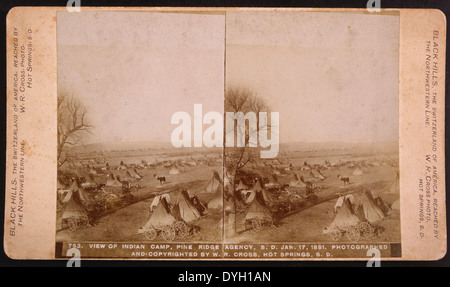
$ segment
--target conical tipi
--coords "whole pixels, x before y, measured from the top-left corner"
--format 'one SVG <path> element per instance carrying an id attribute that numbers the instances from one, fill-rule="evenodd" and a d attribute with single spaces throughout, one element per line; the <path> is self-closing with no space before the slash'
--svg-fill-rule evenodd
<path id="1" fill-rule="evenodd" d="M 352 226 L 356 226 L 360 221 L 360 219 L 355 214 L 353 211 L 350 201 L 346 198 L 343 203 L 340 208 L 339 208 L 335 217 L 333 221 L 330 226 L 331 229 L 335 227 L 341 229 Z"/>
<path id="2" fill-rule="evenodd" d="M 221 188 L 222 182 L 218 173 L 216 172 L 218 171 L 214 171 L 211 179 L 208 183 L 204 191 L 203 189 L 204 194 L 205 193 L 214 193 L 218 190 L 217 189 Z"/>

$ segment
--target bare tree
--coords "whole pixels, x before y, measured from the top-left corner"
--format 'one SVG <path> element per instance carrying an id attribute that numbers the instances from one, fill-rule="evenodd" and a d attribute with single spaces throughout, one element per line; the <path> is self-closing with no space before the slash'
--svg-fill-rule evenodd
<path id="1" fill-rule="evenodd" d="M 91 133 L 93 126 L 87 119 L 88 110 L 80 101 L 65 93 L 58 93 L 57 102 L 57 153 L 57 158 L 60 167 L 65 161 L 60 162 L 62 153 L 64 146 L 80 144 L 82 141 L 82 137 L 84 133 Z"/>
<path id="2" fill-rule="evenodd" d="M 225 112 L 231 112 L 236 113 L 241 112 L 245 114 L 249 112 L 255 112 L 257 121 L 256 127 L 251 127 L 248 123 L 244 127 L 234 126 L 234 130 L 230 130 L 227 132 L 241 133 L 244 137 L 245 141 L 243 147 L 225 147 L 225 155 L 224 160 L 226 172 L 223 175 L 228 177 L 228 179 L 231 184 L 232 189 L 228 195 L 230 199 L 229 202 L 232 206 L 231 209 L 234 214 L 230 214 L 229 222 L 228 233 L 231 237 L 236 231 L 236 196 L 237 177 L 239 172 L 251 162 L 257 163 L 258 159 L 259 149 L 255 148 L 249 148 L 251 141 L 250 134 L 258 130 L 260 122 L 259 113 L 262 112 L 270 112 L 270 108 L 264 100 L 256 96 L 255 93 L 246 88 L 236 87 L 231 87 L 226 91 L 225 102 Z M 266 124 L 265 122 L 266 128 L 271 128 Z M 257 145 L 257 143 L 252 144 Z"/>
<path id="3" fill-rule="evenodd" d="M 232 132 L 244 134 L 245 142 L 243 147 L 227 147 L 225 150 L 225 163 L 227 170 L 232 176 L 231 181 L 235 184 L 237 172 L 246 166 L 250 162 L 258 160 L 257 154 L 259 154 L 259 149 L 250 149 L 248 148 L 251 142 L 250 135 L 253 132 L 257 132 L 260 124 L 259 112 L 270 112 L 270 106 L 262 99 L 249 90 L 244 88 L 231 87 L 227 91 L 225 99 L 225 112 L 232 112 L 236 113 L 240 112 L 244 113 L 251 112 L 255 112 L 257 121 L 256 127 L 252 127 L 248 125 L 244 127 L 234 126 L 234 131 L 230 131 Z M 263 127 L 268 129 L 270 132 L 270 125 L 264 122 Z M 257 142 L 252 144 L 257 145 Z M 239 130 L 243 128 L 246 130 Z"/>

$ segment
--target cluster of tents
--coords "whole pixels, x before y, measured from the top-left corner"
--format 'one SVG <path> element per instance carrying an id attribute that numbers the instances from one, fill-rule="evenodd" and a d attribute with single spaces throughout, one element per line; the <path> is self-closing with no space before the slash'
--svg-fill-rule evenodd
<path id="1" fill-rule="evenodd" d="M 242 184 L 235 189 L 237 194 L 237 198 L 241 200 L 246 204 L 250 204 L 251 205 L 255 200 L 259 200 L 260 203 L 266 205 L 270 205 L 274 200 L 270 194 L 264 187 L 265 186 L 262 182 L 262 180 L 257 180 L 255 184 L 250 188 Z M 240 184 L 242 183 L 241 181 Z"/>
<path id="2" fill-rule="evenodd" d="M 237 182 L 234 188 L 226 175 L 224 181 L 222 181 L 218 173 L 214 172 L 205 189 L 203 192 L 208 193 L 212 193 L 213 195 L 207 205 L 209 209 L 222 209 L 226 200 L 226 198 L 235 200 L 237 213 L 245 212 L 244 221 L 256 218 L 263 220 L 269 218 L 271 222 L 271 210 L 270 206 L 274 205 L 275 200 L 268 190 L 266 189 L 262 179 L 256 180 L 253 185 L 246 183 L 243 178 Z M 224 191 L 225 193 L 225 199 L 224 196 Z"/>
<path id="3" fill-rule="evenodd" d="M 78 177 L 71 178 L 69 184 L 66 185 L 57 180 L 58 206 L 62 212 L 61 218 L 63 226 L 71 217 L 70 221 L 83 221 L 90 216 L 95 217 L 102 212 L 119 207 L 128 202 L 127 200 L 131 198 L 132 182 L 141 178 L 139 174 L 130 170 L 121 170 L 99 175 L 86 174 L 77 172 Z"/>
<path id="4" fill-rule="evenodd" d="M 68 189 L 62 189 L 62 186 L 58 183 L 58 198 L 63 206 L 61 217 L 61 223 L 63 226 L 67 226 L 74 230 L 80 224 L 88 224 L 89 219 L 88 212 L 87 208 L 85 207 L 88 203 L 88 198 L 83 188 L 79 184 L 76 179 L 73 179 Z"/>
<path id="5" fill-rule="evenodd" d="M 385 203 L 380 196 L 374 197 L 371 191 L 368 190 L 358 194 L 350 194 L 339 197 L 334 207 L 335 218 L 329 227 L 328 230 L 335 228 L 342 230 L 353 226 L 357 226 L 360 222 L 367 222 L 372 225 L 375 226 L 381 223 L 385 218 L 390 216 L 392 212 L 391 208 Z"/>
<path id="6" fill-rule="evenodd" d="M 250 202 L 250 204 L 245 214 L 244 220 L 249 221 L 257 219 L 259 220 L 270 221 L 270 227 L 272 224 L 272 218 L 270 210 L 267 204 L 268 200 L 267 195 L 261 188 L 261 190 L 253 192 L 252 195 L 252 199 L 248 202 Z"/>
<path id="7" fill-rule="evenodd" d="M 247 211 L 257 207 L 258 210 L 263 210 L 267 213 L 269 209 L 277 210 L 284 206 L 286 200 L 291 201 L 292 196 L 296 196 L 296 202 L 307 200 L 305 196 L 308 195 L 306 191 L 308 186 L 313 186 L 314 184 L 294 173 L 284 176 L 279 176 L 273 175 L 268 178 L 254 178 L 251 176 L 247 178 L 245 174 L 240 176 L 234 187 L 231 186 L 231 183 L 226 176 L 224 183 L 218 173 L 214 172 L 205 189 L 203 192 L 214 194 L 208 204 L 208 208 L 222 208 L 224 200 L 224 191 L 226 198 L 234 197 L 237 203 L 243 210 Z M 292 195 L 288 197 L 281 196 L 282 192 Z M 294 187 L 291 191 L 284 190 L 287 187 Z M 289 202 L 289 206 L 296 205 L 294 202 Z"/>
<path id="8" fill-rule="evenodd" d="M 134 168 L 122 169 L 114 170 L 110 170 L 100 173 L 96 172 L 92 172 L 91 168 L 80 168 L 75 170 L 75 176 L 81 187 L 87 190 L 92 190 L 99 189 L 103 187 L 117 187 L 121 188 L 124 184 L 126 185 L 133 182 L 141 180 L 144 177 Z M 64 189 L 63 184 L 58 183 L 63 187 Z"/>
<path id="9" fill-rule="evenodd" d="M 197 196 L 191 196 L 184 188 L 177 197 L 176 202 L 172 203 L 173 199 L 169 194 L 163 194 L 155 197 L 150 206 L 150 212 L 151 214 L 149 219 L 144 226 L 142 230 L 149 230 L 151 229 L 157 231 L 162 230 L 166 231 L 175 228 L 173 232 L 175 237 L 177 229 L 175 225 L 181 223 L 188 231 L 193 229 L 191 225 L 201 217 L 208 213 L 207 209 L 200 201 Z M 174 237 L 165 237 L 166 240 L 173 240 Z"/>
<path id="10" fill-rule="evenodd" d="M 82 187 L 88 190 L 100 188 L 104 186 L 120 187 L 124 184 L 128 184 L 132 182 L 141 180 L 144 176 L 141 170 L 147 168 L 153 165 L 147 163 L 144 159 L 140 164 L 125 164 L 122 160 L 118 166 L 111 166 L 106 162 L 99 164 L 93 164 L 91 159 L 85 164 L 71 168 L 71 172 L 75 172 L 76 176 L 79 180 Z M 160 162 L 156 160 L 159 165 L 168 164 L 168 174 L 173 175 L 177 175 L 182 173 L 183 169 L 169 161 L 168 162 L 162 161 Z"/>

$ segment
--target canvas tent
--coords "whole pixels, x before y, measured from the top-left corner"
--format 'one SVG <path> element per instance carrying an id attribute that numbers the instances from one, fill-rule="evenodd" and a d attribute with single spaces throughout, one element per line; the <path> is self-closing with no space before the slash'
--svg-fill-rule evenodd
<path id="1" fill-rule="evenodd" d="M 169 173 L 171 175 L 175 175 L 180 174 L 180 172 L 178 168 L 174 167 L 172 167 Z"/>
<path id="2" fill-rule="evenodd" d="M 301 169 L 301 171 L 309 171 L 312 169 L 308 166 L 302 166 Z"/>
<path id="3" fill-rule="evenodd" d="M 256 195 L 256 193 L 261 192 L 263 192 L 263 184 L 260 182 L 262 181 L 261 179 L 257 181 L 252 188 L 253 189 L 243 189 L 239 190 L 240 196 L 244 203 L 249 204 L 253 201 Z"/>
<path id="4" fill-rule="evenodd" d="M 389 190 L 390 193 L 399 193 L 400 190 L 399 185 L 399 171 L 396 172 L 396 176 L 395 178 L 392 182 L 390 187 Z"/>
<path id="5" fill-rule="evenodd" d="M 127 175 L 132 178 L 138 180 L 140 180 L 142 177 L 137 173 L 136 169 L 128 169 L 127 171 Z"/>
<path id="6" fill-rule="evenodd" d="M 83 187 L 84 188 L 88 189 L 90 188 L 94 188 L 97 186 L 95 182 L 91 179 L 92 174 L 88 172 L 84 169 L 78 169 L 76 173 L 77 175 L 77 177 L 78 185 Z"/>
<path id="7" fill-rule="evenodd" d="M 293 173 L 282 177 L 278 177 L 277 179 L 278 183 L 284 185 L 286 184 L 290 186 L 291 187 L 305 187 L 306 185 L 304 184 L 296 173 Z"/>
<path id="8" fill-rule="evenodd" d="M 261 219 L 269 215 L 270 215 L 269 210 L 261 196 L 259 192 L 257 193 L 255 192 L 256 195 L 252 201 L 245 216 L 245 220 L 256 218 L 260 218 Z"/>
<path id="9" fill-rule="evenodd" d="M 86 209 L 83 204 L 82 200 L 80 197 L 80 192 L 76 191 L 69 190 L 64 200 L 62 201 L 66 203 L 62 216 L 62 220 L 71 219 L 69 218 L 78 219 L 86 219 L 88 218 L 88 214 Z"/>
<path id="10" fill-rule="evenodd" d="M 247 190 L 248 188 L 241 180 L 238 185 L 236 187 L 236 191 L 241 190 Z"/>
<path id="11" fill-rule="evenodd" d="M 317 179 L 324 180 L 325 178 L 322 173 L 318 170 L 317 169 L 313 169 L 310 171 L 310 175 L 315 178 Z"/>
<path id="12" fill-rule="evenodd" d="M 400 208 L 400 201 L 401 200 L 397 199 L 391 204 L 391 209 L 395 210 L 399 210 Z"/>
<path id="13" fill-rule="evenodd" d="M 263 184 L 260 182 L 263 180 L 258 180 L 255 184 L 252 189 L 253 194 L 250 195 L 251 199 L 247 201 L 251 202 L 252 199 L 253 201 L 253 197 L 258 197 L 260 201 L 263 201 L 265 205 L 271 205 L 274 200 L 274 199 L 269 192 L 265 189 Z"/>
<path id="14" fill-rule="evenodd" d="M 223 195 L 221 189 L 217 189 L 216 193 L 214 195 L 210 201 L 209 201 L 207 206 L 209 210 L 210 209 L 222 209 L 223 207 Z"/>
<path id="15" fill-rule="evenodd" d="M 87 200 L 87 198 L 84 192 L 84 191 L 79 185 L 76 179 L 73 179 L 71 184 L 69 188 L 69 189 L 71 192 L 72 193 L 76 193 L 79 198 L 82 202 L 86 202 Z"/>
<path id="16" fill-rule="evenodd" d="M 347 228 L 351 226 L 356 226 L 360 221 L 359 217 L 355 214 L 353 210 L 352 205 L 349 199 L 345 199 L 339 209 L 338 209 L 334 219 L 330 226 L 330 230 L 331 229 L 336 227 L 342 229 Z"/>
<path id="17" fill-rule="evenodd" d="M 376 205 L 383 213 L 385 217 L 390 216 L 392 212 L 392 211 L 391 207 L 387 205 L 384 201 L 381 196 L 377 196 L 379 197 L 374 198 L 374 201 Z"/>
<path id="18" fill-rule="evenodd" d="M 219 189 L 221 189 L 222 181 L 217 171 L 214 171 L 212 177 L 208 183 L 206 187 L 203 191 L 205 193 L 214 193 Z"/>
<path id="19" fill-rule="evenodd" d="M 276 184 L 283 186 L 287 185 L 291 186 L 291 183 L 294 184 L 296 183 L 294 182 L 298 180 L 298 178 L 295 173 L 291 173 L 289 174 L 281 175 L 276 177 Z"/>
<path id="20" fill-rule="evenodd" d="M 258 180 L 255 184 L 252 189 L 253 191 L 258 192 L 262 190 L 263 188 L 263 183 L 262 185 L 261 180 Z"/>
<path id="21" fill-rule="evenodd" d="M 60 189 L 56 191 L 58 192 L 57 193 L 58 199 L 59 201 L 64 204 L 67 203 L 68 197 L 67 199 L 67 194 L 72 192 L 70 190 L 66 190 Z"/>
<path id="22" fill-rule="evenodd" d="M 187 223 L 190 223 L 195 221 L 200 218 L 201 215 L 197 208 L 189 201 L 189 199 L 184 196 L 182 196 L 180 201 L 176 204 L 173 210 L 173 213 L 175 217 L 176 218 L 183 221 Z"/>
<path id="23" fill-rule="evenodd" d="M 371 192 L 370 191 L 366 191 L 359 199 L 358 209 L 357 207 L 356 213 L 362 220 L 366 220 L 370 223 L 373 224 L 377 224 L 383 220 L 385 218 L 385 214 L 375 201 L 373 196 Z"/>
<path id="24" fill-rule="evenodd" d="M 64 190 L 65 188 L 66 187 L 62 184 L 61 183 L 58 179 L 57 181 L 57 190 Z"/>
<path id="25" fill-rule="evenodd" d="M 106 185 L 107 179 L 108 181 L 108 176 L 106 175 L 91 175 L 91 179 L 97 186 Z"/>
<path id="26" fill-rule="evenodd" d="M 360 168 L 356 168 L 353 173 L 353 175 L 358 176 L 363 174 L 363 172 Z"/>
<path id="27" fill-rule="evenodd" d="M 345 201 L 348 200 L 351 207 L 353 208 L 354 204 L 355 204 L 355 200 L 353 195 L 352 194 L 348 194 L 344 196 L 340 196 L 337 201 L 334 207 L 334 211 L 335 213 L 337 212 L 339 208 L 341 208 Z"/>
<path id="28" fill-rule="evenodd" d="M 268 187 L 266 186 L 271 186 L 280 184 L 279 180 L 279 176 L 277 174 L 273 173 L 270 176 L 269 174 L 268 180 L 268 184 L 267 182 L 265 186 Z"/>
<path id="29" fill-rule="evenodd" d="M 243 201 L 248 204 L 251 203 L 254 199 L 256 195 L 256 192 L 253 190 L 248 190 L 244 191 L 241 191 L 242 195 Z"/>
<path id="30" fill-rule="evenodd" d="M 293 179 L 292 177 L 289 183 L 289 186 L 294 187 L 306 187 L 306 184 L 301 181 L 297 174 L 294 174 L 294 175 Z"/>
<path id="31" fill-rule="evenodd" d="M 272 203 L 273 205 L 274 199 L 273 197 L 267 190 L 263 189 L 258 193 L 256 195 L 258 198 L 259 194 L 263 200 L 264 200 L 265 204 L 270 206 Z"/>
<path id="32" fill-rule="evenodd" d="M 161 228 L 165 226 L 170 225 L 176 222 L 176 221 L 175 217 L 171 214 L 167 203 L 164 198 L 161 198 L 161 199 L 155 209 L 150 218 L 145 225 L 145 227 L 148 227 Z"/>
<path id="33" fill-rule="evenodd" d="M 181 193 L 184 198 L 188 201 L 199 211 L 201 215 L 205 215 L 208 213 L 207 209 L 203 203 L 201 202 L 196 194 L 190 195 L 190 194 L 185 188 Z"/>
<path id="34" fill-rule="evenodd" d="M 71 200 L 73 193 L 71 190 L 60 190 L 59 193 L 60 199 L 63 204 L 66 204 Z"/>
<path id="35" fill-rule="evenodd" d="M 232 195 L 233 191 L 233 185 L 231 180 L 230 179 L 230 175 L 229 175 L 225 172 L 224 176 L 223 185 L 223 190 L 224 194 L 228 195 L 228 196 Z"/>
<path id="36" fill-rule="evenodd" d="M 111 173 L 106 181 L 106 186 L 113 187 L 122 187 L 122 183 Z"/>
<path id="37" fill-rule="evenodd" d="M 106 186 L 111 187 L 122 187 L 122 183 L 119 180 L 115 179 L 114 179 L 110 177 L 106 182 Z"/>
<path id="38" fill-rule="evenodd" d="M 152 212 L 153 212 L 155 208 L 159 205 L 161 199 L 163 198 L 165 200 L 166 204 L 169 204 L 171 200 L 170 199 L 170 195 L 168 194 L 161 194 L 163 195 L 155 196 L 150 206 L 149 211 Z"/>

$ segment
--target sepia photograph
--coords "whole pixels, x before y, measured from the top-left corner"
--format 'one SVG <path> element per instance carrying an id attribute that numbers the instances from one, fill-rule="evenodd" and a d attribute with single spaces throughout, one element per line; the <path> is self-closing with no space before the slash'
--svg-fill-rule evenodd
<path id="1" fill-rule="evenodd" d="M 280 243 L 286 242 L 317 243 L 349 242 L 354 243 L 400 243 L 399 161 L 399 87 L 399 17 L 396 13 L 376 15 L 361 13 L 282 12 L 264 11 L 228 11 L 226 17 L 226 79 L 225 112 L 279 112 L 279 148 L 277 156 L 269 159 L 261 159 L 248 140 L 243 147 L 225 147 L 225 176 L 229 179 L 225 191 L 225 242 Z"/>
<path id="2" fill-rule="evenodd" d="M 93 242 L 97 241 L 122 242 L 216 242 L 222 241 L 222 183 L 223 151 L 221 147 L 204 148 L 174 147 L 171 141 L 171 133 L 178 127 L 172 123 L 172 115 L 182 112 L 193 115 L 193 119 L 188 131 L 194 129 L 194 105 L 201 104 L 204 111 L 223 111 L 224 57 L 224 15 L 129 12 L 91 12 L 75 13 L 59 12 L 57 20 L 58 64 L 58 175 L 57 242 Z"/>

